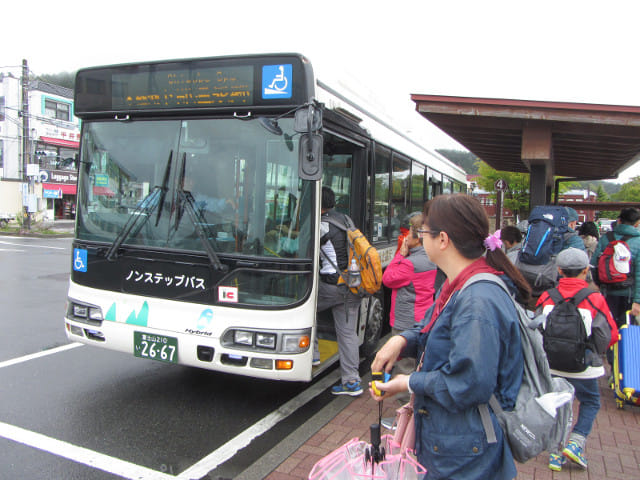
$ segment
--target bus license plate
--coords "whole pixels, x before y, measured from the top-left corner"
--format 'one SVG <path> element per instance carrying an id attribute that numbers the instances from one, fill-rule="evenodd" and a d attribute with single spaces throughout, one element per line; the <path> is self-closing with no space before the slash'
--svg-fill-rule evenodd
<path id="1" fill-rule="evenodd" d="M 178 343 L 177 338 L 142 332 L 134 331 L 134 356 L 142 358 L 147 358 L 163 362 L 172 363 L 177 363 L 178 353 Z"/>

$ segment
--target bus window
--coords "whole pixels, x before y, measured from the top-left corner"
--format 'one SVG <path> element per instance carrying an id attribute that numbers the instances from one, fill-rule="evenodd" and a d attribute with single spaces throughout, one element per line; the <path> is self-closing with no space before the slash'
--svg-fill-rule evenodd
<path id="1" fill-rule="evenodd" d="M 425 168 L 414 161 L 412 164 L 411 189 L 411 211 L 421 211 L 424 203 L 424 190 L 425 172 Z"/>
<path id="2" fill-rule="evenodd" d="M 179 121 L 138 121 L 127 124 L 115 122 L 92 122 L 85 127 L 83 135 L 83 181 L 93 185 L 105 185 L 100 190 L 83 187 L 78 196 L 80 208 L 77 233 L 79 239 L 112 242 L 132 216 L 152 216 L 153 220 L 138 222 L 125 238 L 123 243 L 184 250 L 204 251 L 204 245 L 196 229 L 202 229 L 216 252 L 264 256 L 306 258 L 311 257 L 310 222 L 312 199 L 303 193 L 309 186 L 298 177 L 298 152 L 281 137 L 274 136 L 255 122 L 242 122 L 219 119 L 195 119 Z M 180 200 L 182 191 L 187 192 L 197 219 L 193 221 Z M 280 119 L 280 126 L 293 134 L 293 119 Z M 167 190 L 162 202 L 160 192 L 163 187 Z"/>
<path id="3" fill-rule="evenodd" d="M 373 240 L 389 240 L 389 181 L 391 157 L 390 151 L 381 147 L 376 148 L 375 165 L 375 192 L 373 236 Z"/>
<path id="4" fill-rule="evenodd" d="M 335 194 L 336 200 L 335 210 L 344 214 L 351 215 L 351 179 L 355 149 L 358 148 L 353 144 L 328 133 L 326 133 L 325 140 L 323 162 L 323 172 L 322 185 L 327 186 L 333 190 Z"/>
<path id="5" fill-rule="evenodd" d="M 391 226 L 391 234 L 392 238 L 397 238 L 400 233 L 400 228 L 401 222 L 410 212 L 410 161 L 394 156 L 393 164 L 392 185 L 392 191 Z"/>
<path id="6" fill-rule="evenodd" d="M 428 194 L 427 200 L 431 199 L 438 195 L 442 194 L 442 176 L 439 172 L 429 169 L 428 172 L 428 189 L 427 196 Z"/>
<path id="7" fill-rule="evenodd" d="M 449 194 L 453 193 L 453 182 L 448 177 L 444 177 L 443 188 L 442 193 L 445 194 Z"/>

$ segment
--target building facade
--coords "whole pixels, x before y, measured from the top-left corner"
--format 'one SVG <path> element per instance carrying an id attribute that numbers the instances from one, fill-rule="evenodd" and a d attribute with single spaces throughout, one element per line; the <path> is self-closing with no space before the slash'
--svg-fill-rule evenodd
<path id="1" fill-rule="evenodd" d="M 577 212 L 579 218 L 578 223 L 582 223 L 588 221 L 595 221 L 596 215 L 596 211 L 592 210 L 581 209 L 579 204 L 586 202 L 597 202 L 597 195 L 594 191 L 579 189 L 581 190 L 576 189 L 570 190 L 559 195 L 559 201 L 575 203 L 573 207 Z"/>
<path id="2" fill-rule="evenodd" d="M 23 87 L 21 68 L 0 72 L 0 213 L 20 215 L 28 212 L 32 220 L 63 218 L 73 218 L 75 214 L 75 200 L 77 176 L 77 163 L 80 134 L 80 123 L 73 113 L 73 90 L 37 80 L 31 80 Z M 26 111 L 23 102 L 23 91 L 27 91 L 28 101 Z"/>

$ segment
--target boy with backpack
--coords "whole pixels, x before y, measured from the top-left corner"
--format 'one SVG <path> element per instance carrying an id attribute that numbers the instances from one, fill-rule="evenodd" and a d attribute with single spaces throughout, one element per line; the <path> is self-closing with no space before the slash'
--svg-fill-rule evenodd
<path id="1" fill-rule="evenodd" d="M 591 265 L 598 268 L 594 279 L 603 293 L 618 327 L 626 323 L 626 312 L 631 310 L 632 315 L 636 316 L 640 315 L 640 232 L 637 228 L 640 223 L 640 210 L 631 207 L 622 209 L 613 232 L 609 234 L 601 236 L 591 259 Z M 617 253 L 615 243 L 622 245 L 617 247 Z M 630 257 L 624 250 L 630 252 Z M 610 244 L 614 248 L 609 248 Z"/>
<path id="2" fill-rule="evenodd" d="M 575 395 L 579 402 L 579 413 L 568 442 L 562 451 L 550 451 L 549 469 L 560 472 L 567 458 L 586 469 L 587 463 L 584 452 L 587 437 L 591 431 L 593 423 L 600 408 L 600 397 L 597 379 L 605 373 L 601 355 L 617 341 L 618 335 L 616 324 L 604 298 L 600 293 L 589 289 L 586 279 L 590 266 L 587 254 L 581 249 L 569 248 L 560 252 L 556 259 L 556 264 L 561 277 L 557 286 L 543 293 L 538 300 L 536 313 L 543 316 L 543 344 L 552 374 L 566 379 L 575 387 Z"/>

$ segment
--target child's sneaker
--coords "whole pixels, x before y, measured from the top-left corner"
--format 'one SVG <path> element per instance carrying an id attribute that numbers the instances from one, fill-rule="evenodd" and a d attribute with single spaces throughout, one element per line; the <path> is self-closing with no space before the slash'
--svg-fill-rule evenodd
<path id="1" fill-rule="evenodd" d="M 332 387 L 332 394 L 337 395 L 343 395 L 358 396 L 362 394 L 363 390 L 361 386 L 360 382 L 353 381 L 355 382 L 350 382 Z"/>
<path id="2" fill-rule="evenodd" d="M 570 441 L 563 451 L 563 455 L 571 460 L 575 463 L 586 469 L 587 467 L 587 462 L 584 456 L 582 448 L 574 441 Z"/>
<path id="3" fill-rule="evenodd" d="M 557 471 L 561 471 L 567 460 L 564 456 L 558 454 L 554 454 L 552 453 L 549 457 L 549 462 L 548 466 L 550 470 Z"/>

